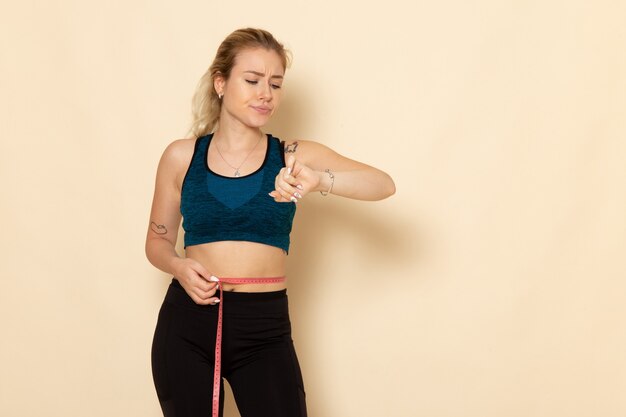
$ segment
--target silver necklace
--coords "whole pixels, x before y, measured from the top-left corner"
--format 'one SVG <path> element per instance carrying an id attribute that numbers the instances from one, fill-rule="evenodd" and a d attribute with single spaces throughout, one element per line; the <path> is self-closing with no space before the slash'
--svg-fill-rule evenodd
<path id="1" fill-rule="evenodd" d="M 256 148 L 260 142 L 264 135 L 262 134 L 257 142 L 250 152 L 247 155 L 238 167 L 236 167 L 230 164 L 223 156 L 219 149 L 219 146 L 215 142 L 215 146 L 218 153 L 224 162 L 229 166 L 235 170 L 234 175 L 234 177 L 240 177 L 241 175 L 239 171 L 239 170 Z"/>

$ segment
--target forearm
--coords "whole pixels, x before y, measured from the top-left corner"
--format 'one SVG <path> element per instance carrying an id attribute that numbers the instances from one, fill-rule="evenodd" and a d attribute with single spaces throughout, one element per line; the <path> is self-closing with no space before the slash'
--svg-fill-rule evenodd
<path id="1" fill-rule="evenodd" d="M 395 194 L 395 185 L 392 179 L 389 175 L 382 171 L 372 167 L 356 170 L 332 172 L 334 179 L 325 171 L 317 171 L 320 181 L 315 191 L 327 192 L 330 188 L 332 194 L 353 199 L 370 201 L 381 200 Z"/>
<path id="2" fill-rule="evenodd" d="M 145 249 L 146 255 L 151 264 L 160 270 L 171 275 L 176 275 L 175 270 L 176 265 L 182 258 L 178 255 L 172 242 L 162 238 L 153 237 L 147 239 Z"/>

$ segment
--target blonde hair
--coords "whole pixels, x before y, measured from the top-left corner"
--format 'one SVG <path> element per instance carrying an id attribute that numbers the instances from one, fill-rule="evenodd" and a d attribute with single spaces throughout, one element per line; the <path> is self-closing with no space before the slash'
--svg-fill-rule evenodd
<path id="1" fill-rule="evenodd" d="M 214 81 L 217 76 L 221 76 L 228 80 L 238 54 L 244 49 L 259 48 L 276 51 L 281 60 L 285 70 L 290 64 L 290 52 L 267 31 L 253 28 L 245 28 L 236 30 L 226 37 L 219 47 L 212 64 L 202 77 L 199 82 L 192 100 L 192 123 L 188 132 L 197 138 L 212 132 L 219 122 L 221 107 L 221 102 L 214 87 Z"/>

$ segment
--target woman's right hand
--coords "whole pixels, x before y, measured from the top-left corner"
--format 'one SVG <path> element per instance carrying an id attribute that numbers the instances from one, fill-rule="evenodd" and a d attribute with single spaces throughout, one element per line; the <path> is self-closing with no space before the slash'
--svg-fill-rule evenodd
<path id="1" fill-rule="evenodd" d="M 216 305 L 220 300 L 215 295 L 218 288 L 218 278 L 213 276 L 205 269 L 203 265 L 191 258 L 179 258 L 174 266 L 174 273 L 175 277 L 180 283 L 187 293 L 196 304 L 205 305 Z"/>

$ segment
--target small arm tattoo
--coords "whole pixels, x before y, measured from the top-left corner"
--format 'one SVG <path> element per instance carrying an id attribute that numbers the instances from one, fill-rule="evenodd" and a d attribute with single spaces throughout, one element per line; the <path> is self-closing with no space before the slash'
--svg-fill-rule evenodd
<path id="1" fill-rule="evenodd" d="M 296 141 L 291 144 L 287 145 L 284 152 L 287 153 L 295 153 L 298 146 L 298 142 Z"/>
<path id="2" fill-rule="evenodd" d="M 151 221 L 150 227 L 151 225 L 151 230 L 156 233 L 161 235 L 167 233 L 167 229 L 166 229 L 165 225 L 158 225 L 153 221 Z"/>

